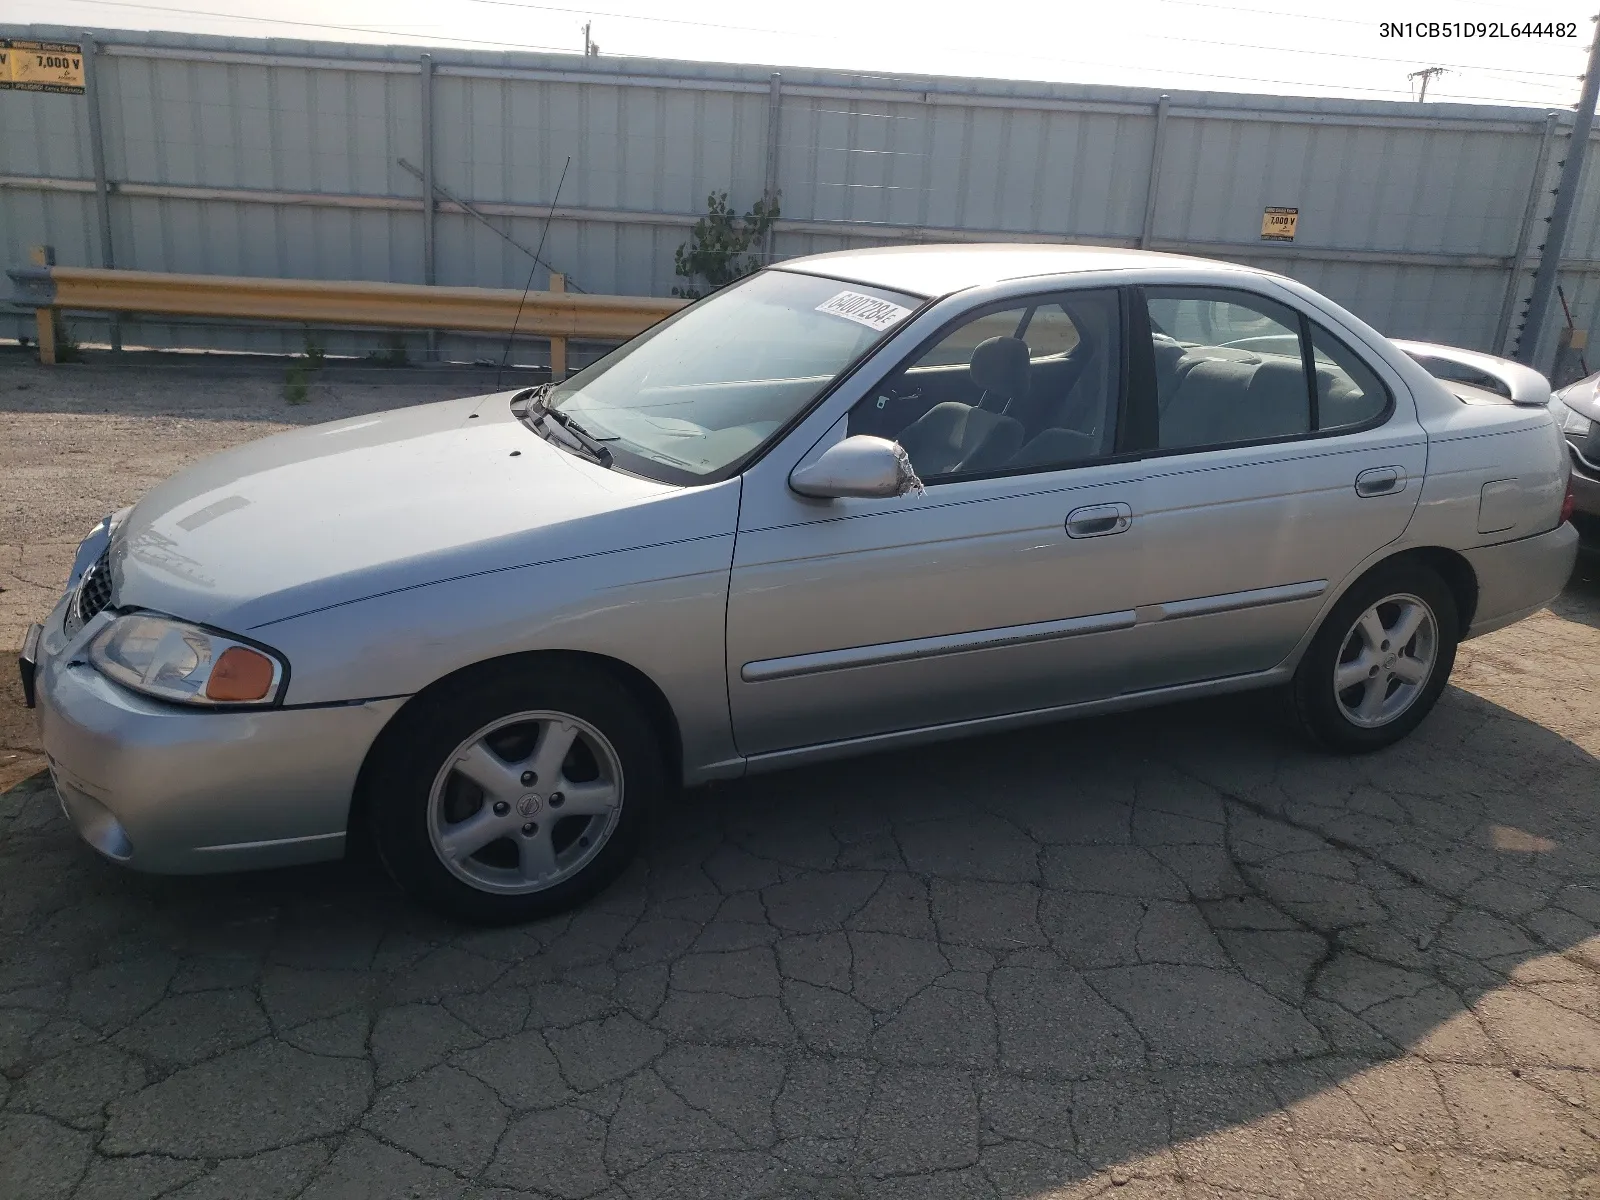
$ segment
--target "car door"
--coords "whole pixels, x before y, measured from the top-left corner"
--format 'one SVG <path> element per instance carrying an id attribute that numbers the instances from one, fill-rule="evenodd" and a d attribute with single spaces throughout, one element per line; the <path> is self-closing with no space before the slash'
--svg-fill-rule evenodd
<path id="1" fill-rule="evenodd" d="M 809 500 L 770 476 L 758 495 L 747 480 L 732 569 L 727 624 L 729 697 L 739 752 L 755 755 L 1088 700 L 1118 690 L 1119 641 L 1133 625 L 1139 542 L 1130 499 L 1140 484 L 1141 464 L 1117 441 L 1125 374 L 1122 293 L 1102 289 L 1013 300 L 964 315 L 922 344 L 863 397 L 807 455 L 807 462 L 847 433 L 871 432 L 899 438 L 927 487 L 923 494 L 884 499 Z"/>
<path id="2" fill-rule="evenodd" d="M 1327 326 L 1285 302 L 1254 292 L 1215 287 L 1142 288 L 1157 385 L 1141 504 L 1140 622 L 1130 638 L 1128 690 L 1175 685 L 1272 669 L 1288 655 L 1320 611 L 1325 599 L 1365 559 L 1402 534 L 1418 501 L 1426 463 L 1426 438 L 1400 380 L 1392 383 Z"/>

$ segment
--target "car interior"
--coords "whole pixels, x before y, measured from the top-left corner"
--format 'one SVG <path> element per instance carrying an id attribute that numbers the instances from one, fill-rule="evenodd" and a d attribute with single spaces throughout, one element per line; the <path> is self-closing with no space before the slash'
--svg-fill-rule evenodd
<path id="1" fill-rule="evenodd" d="M 850 414 L 849 433 L 880 435 L 900 442 L 918 473 L 925 478 L 1084 462 L 1108 452 L 1114 435 L 1114 400 L 1120 363 L 1118 306 L 1114 292 L 1089 292 L 990 314 L 964 324 L 889 377 Z"/>
<path id="2" fill-rule="evenodd" d="M 923 479 L 1072 466 L 1112 453 L 1120 368 L 1121 311 L 1114 291 L 1089 290 L 985 314 L 959 325 L 889 376 L 850 413 L 847 431 L 898 440 Z M 1157 447 L 1183 449 L 1273 440 L 1310 433 L 1312 417 L 1296 313 L 1259 297 L 1247 303 L 1174 290 L 1147 294 L 1159 414 Z M 615 428 L 693 466 L 734 459 L 767 439 L 805 396 L 826 385 L 827 377 L 794 372 L 790 363 L 763 363 L 771 377 L 709 383 L 656 385 L 639 390 L 637 411 L 606 414 Z M 1360 424 L 1381 411 L 1388 398 L 1380 382 L 1349 350 L 1317 330 L 1313 336 L 1319 424 L 1323 429 Z"/>
<path id="3" fill-rule="evenodd" d="M 1197 298 L 1192 294 L 1151 292 L 1149 302 L 1159 415 L 1158 445 L 1163 449 L 1235 444 L 1310 433 L 1312 417 L 1296 314 L 1264 300 L 1248 305 L 1228 299 Z M 1318 331 L 1312 340 L 1318 404 L 1318 427 L 1324 429 L 1358 425 L 1381 411 L 1388 400 L 1380 382 L 1349 351 Z"/>
<path id="4" fill-rule="evenodd" d="M 1090 291 L 981 316 L 958 327 L 884 381 L 850 416 L 849 431 L 893 438 L 904 447 L 923 479 L 1074 465 L 1112 452 L 1118 385 L 1120 319 L 1114 293 Z M 1258 306 L 1227 296 L 1151 292 L 1148 297 L 1159 416 L 1157 446 L 1166 450 L 1273 440 L 1310 433 L 1312 417 L 1297 314 L 1262 298 Z M 1358 425 L 1382 411 L 1388 396 L 1372 372 L 1346 349 L 1319 331 L 1312 338 L 1321 429 Z"/>

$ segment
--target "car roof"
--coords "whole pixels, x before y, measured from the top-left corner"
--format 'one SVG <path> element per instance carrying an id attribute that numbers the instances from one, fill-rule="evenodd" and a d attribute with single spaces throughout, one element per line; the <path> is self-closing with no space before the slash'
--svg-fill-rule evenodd
<path id="1" fill-rule="evenodd" d="M 1268 274 L 1241 265 L 1182 255 L 1103 246 L 1025 243 L 967 243 L 866 248 L 815 255 L 781 262 L 780 268 L 846 280 L 932 297 L 1012 279 L 1080 272 L 1166 267 L 1189 269 L 1208 268 L 1220 273 Z"/>

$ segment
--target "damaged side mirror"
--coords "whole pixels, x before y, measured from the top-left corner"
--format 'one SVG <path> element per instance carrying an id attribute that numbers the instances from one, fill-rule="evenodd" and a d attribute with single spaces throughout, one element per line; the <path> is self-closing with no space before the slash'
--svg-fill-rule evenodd
<path id="1" fill-rule="evenodd" d="M 790 488 L 801 495 L 824 499 L 851 497 L 886 498 L 912 493 L 921 494 L 924 489 L 903 447 L 891 440 L 869 435 L 854 435 L 837 442 L 812 463 L 796 467 L 789 476 Z"/>

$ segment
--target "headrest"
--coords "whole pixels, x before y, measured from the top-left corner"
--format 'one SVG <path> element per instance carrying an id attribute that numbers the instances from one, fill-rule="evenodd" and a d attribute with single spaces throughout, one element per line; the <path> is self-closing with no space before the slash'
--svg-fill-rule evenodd
<path id="1" fill-rule="evenodd" d="M 1306 388 L 1304 369 L 1300 363 L 1285 359 L 1273 358 L 1266 358 L 1257 366 L 1251 379 L 1251 388 L 1294 388 L 1304 395 Z"/>
<path id="2" fill-rule="evenodd" d="M 1158 367 L 1167 370 L 1174 369 L 1185 353 L 1184 348 L 1174 339 L 1164 334 L 1152 334 L 1152 347 Z"/>
<path id="3" fill-rule="evenodd" d="M 982 342 L 973 350 L 969 370 L 974 384 L 984 393 L 1014 399 L 1025 398 L 1029 387 L 1030 367 L 1028 347 L 1022 339 L 1009 336 L 996 336 Z"/>

